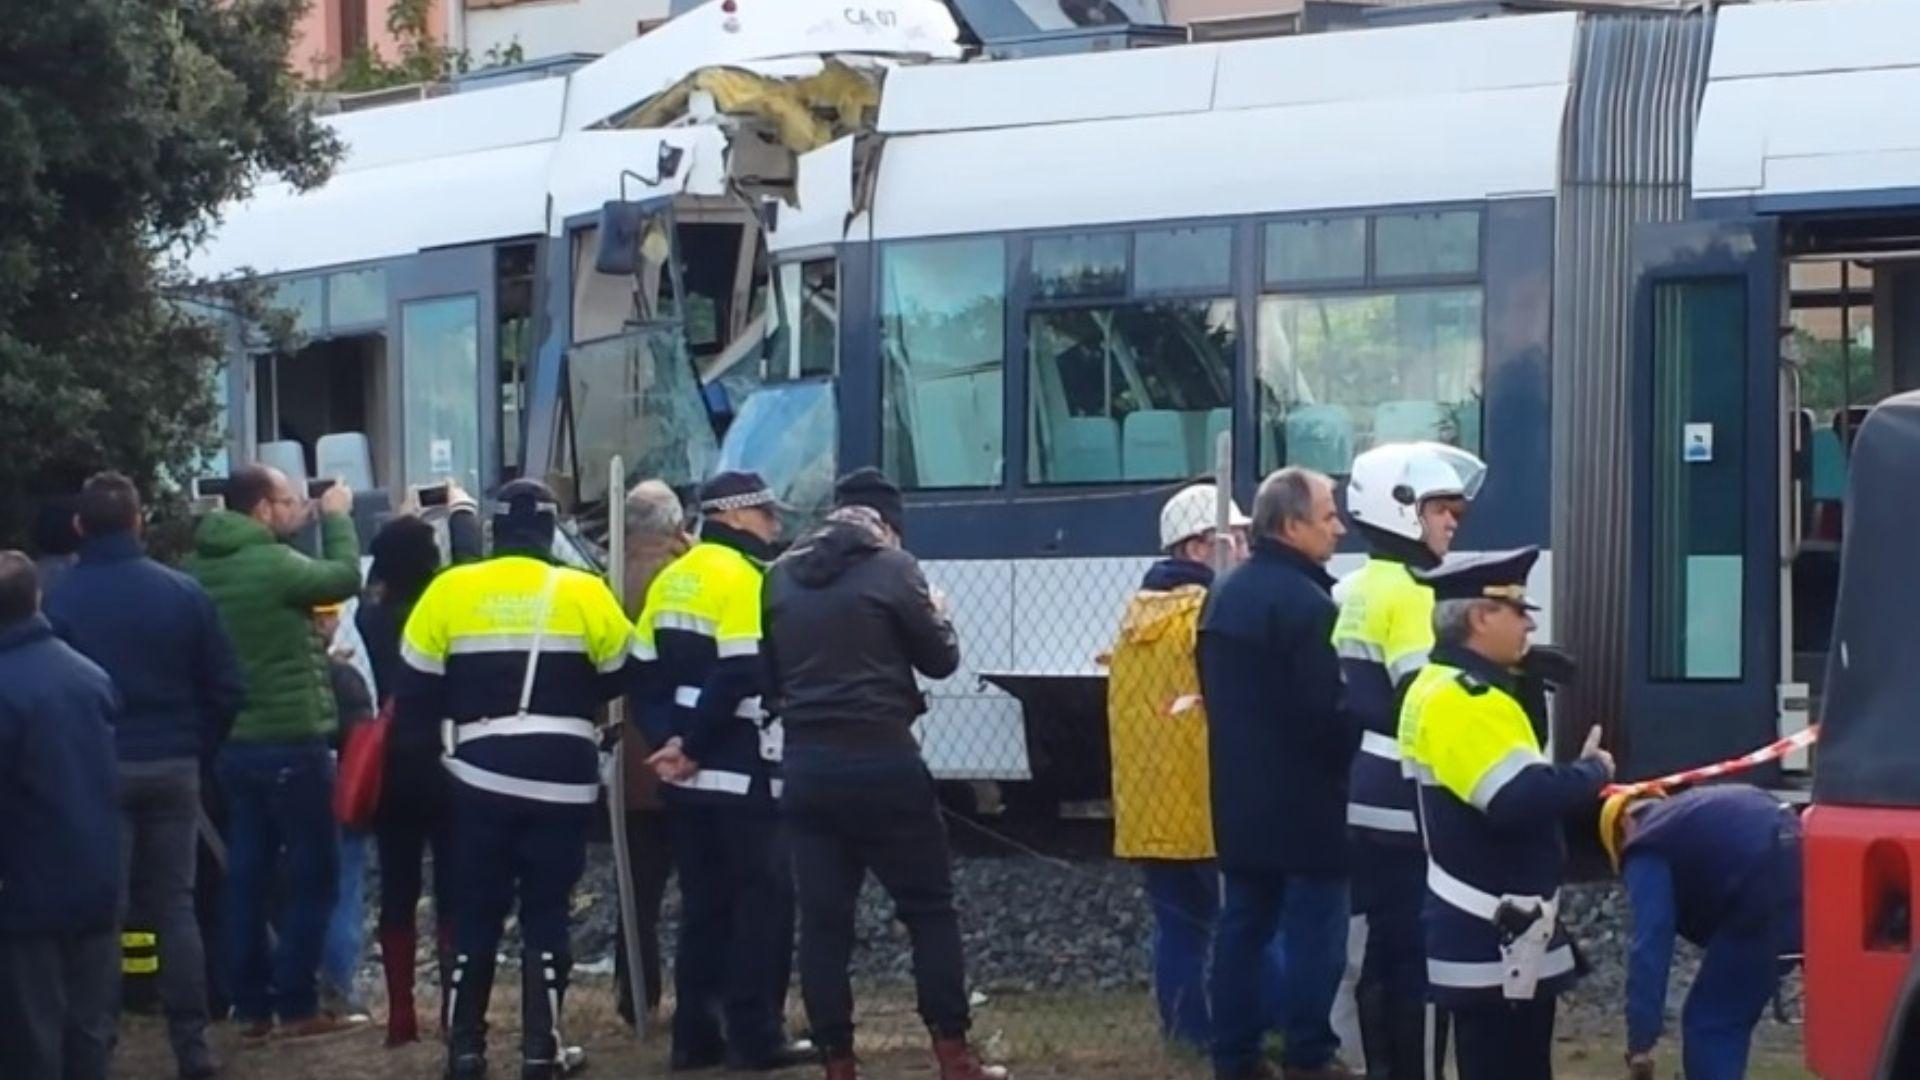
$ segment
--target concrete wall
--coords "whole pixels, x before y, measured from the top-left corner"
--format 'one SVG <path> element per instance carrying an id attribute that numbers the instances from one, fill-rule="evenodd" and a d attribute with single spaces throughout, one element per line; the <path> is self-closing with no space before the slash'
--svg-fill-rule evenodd
<path id="1" fill-rule="evenodd" d="M 484 57 L 491 48 L 504 49 L 517 41 L 527 61 L 577 52 L 604 54 L 637 37 L 641 23 L 654 23 L 668 18 L 670 0 L 542 0 L 501 3 L 495 0 L 485 7 L 469 3 L 464 17 L 466 46 L 476 59 Z"/>

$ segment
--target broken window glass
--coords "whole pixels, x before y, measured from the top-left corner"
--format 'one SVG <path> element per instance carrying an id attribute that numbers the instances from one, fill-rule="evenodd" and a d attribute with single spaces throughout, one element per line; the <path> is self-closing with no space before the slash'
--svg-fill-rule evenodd
<path id="1" fill-rule="evenodd" d="M 573 438 L 571 464 L 577 464 L 578 493 L 581 504 L 604 504 L 608 495 L 608 463 L 615 454 L 623 455 L 628 485 L 645 478 L 658 478 L 675 487 L 697 482 L 707 475 L 718 451 L 707 411 L 679 327 L 670 325 L 644 329 L 574 347 L 568 355 L 568 386 Z"/>
<path id="2" fill-rule="evenodd" d="M 784 521 L 789 536 L 794 536 L 823 515 L 831 498 L 837 459 L 837 416 L 832 383 L 821 379 L 765 386 L 753 393 L 739 410 L 721 446 L 716 470 L 748 470 L 761 476 L 785 506 Z"/>

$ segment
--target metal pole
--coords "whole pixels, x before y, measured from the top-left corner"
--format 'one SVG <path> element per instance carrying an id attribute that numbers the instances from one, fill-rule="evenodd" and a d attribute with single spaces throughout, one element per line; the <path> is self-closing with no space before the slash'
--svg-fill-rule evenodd
<path id="1" fill-rule="evenodd" d="M 1216 491 L 1215 526 L 1212 564 L 1216 573 L 1223 573 L 1231 566 L 1234 543 L 1231 530 L 1232 488 L 1232 437 L 1230 432 L 1224 431 L 1217 437 L 1214 476 Z"/>
<path id="2" fill-rule="evenodd" d="M 606 795 L 622 929 L 620 947 L 624 949 L 628 987 L 633 1008 L 635 1034 L 644 1039 L 646 1002 L 638 936 L 637 903 L 634 894 L 628 842 L 625 798 L 627 757 L 622 741 L 617 741 L 607 773 Z M 625 608 L 625 518 L 624 511 L 625 477 L 623 457 L 615 454 L 609 465 L 608 508 L 609 530 L 608 580 L 615 599 Z M 623 695 L 608 704 L 609 725 L 626 737 L 626 703 Z"/>

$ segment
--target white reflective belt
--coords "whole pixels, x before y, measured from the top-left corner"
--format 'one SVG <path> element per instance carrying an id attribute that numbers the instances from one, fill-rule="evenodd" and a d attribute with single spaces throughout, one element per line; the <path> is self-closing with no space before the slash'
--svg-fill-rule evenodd
<path id="1" fill-rule="evenodd" d="M 599 788 L 598 783 L 567 783 L 529 780 L 482 769 L 453 757 L 446 757 L 442 761 L 450 775 L 471 787 L 496 794 L 542 802 L 569 804 L 593 804 L 596 800 Z"/>
<path id="2" fill-rule="evenodd" d="M 742 699 L 733 714 L 737 717 L 758 722 L 764 717 L 760 697 L 756 695 Z M 690 709 L 697 709 L 702 693 L 700 688 L 689 686 L 681 686 L 675 689 L 675 705 Z"/>
<path id="3" fill-rule="evenodd" d="M 1361 751 L 1372 756 L 1399 763 L 1403 756 L 1396 738 L 1372 731 L 1364 731 L 1360 747 Z"/>
<path id="4" fill-rule="evenodd" d="M 1427 963 L 1428 980 L 1431 985 L 1462 989 L 1492 989 L 1504 986 L 1507 978 L 1506 966 L 1500 961 L 1473 962 L 1451 961 L 1428 958 Z M 1538 979 L 1549 979 L 1571 972 L 1575 965 L 1572 949 L 1568 944 L 1563 944 L 1546 952 L 1542 958 L 1537 973 Z"/>
<path id="5" fill-rule="evenodd" d="M 1503 899 L 1467 883 L 1450 874 L 1435 861 L 1428 859 L 1427 884 L 1436 896 L 1462 911 L 1489 922 L 1493 921 Z M 1530 900 L 1539 903 L 1544 913 L 1551 916 L 1557 908 L 1557 892 L 1551 897 L 1530 896 L 1508 898 L 1516 900 Z"/>
<path id="6" fill-rule="evenodd" d="M 1412 810 L 1379 807 L 1356 803 L 1349 803 L 1347 809 L 1347 823 L 1358 827 L 1397 833 L 1416 834 L 1419 826 Z"/>
<path id="7" fill-rule="evenodd" d="M 670 785 L 684 789 L 746 796 L 751 790 L 752 777 L 744 773 L 711 769 L 701 769 L 686 779 L 665 781 Z"/>
<path id="8" fill-rule="evenodd" d="M 575 736 L 598 744 L 598 730 L 592 722 L 581 718 L 535 714 L 529 714 L 480 720 L 455 725 L 454 744 L 459 745 L 487 737 L 534 735 L 560 735 Z"/>

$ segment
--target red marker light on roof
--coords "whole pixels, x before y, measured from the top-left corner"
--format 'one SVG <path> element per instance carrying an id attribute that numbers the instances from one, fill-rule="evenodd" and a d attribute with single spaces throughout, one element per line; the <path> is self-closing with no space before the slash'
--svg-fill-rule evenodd
<path id="1" fill-rule="evenodd" d="M 731 14 L 735 13 L 739 9 L 736 0 L 722 0 L 721 9 L 724 13 Z"/>

